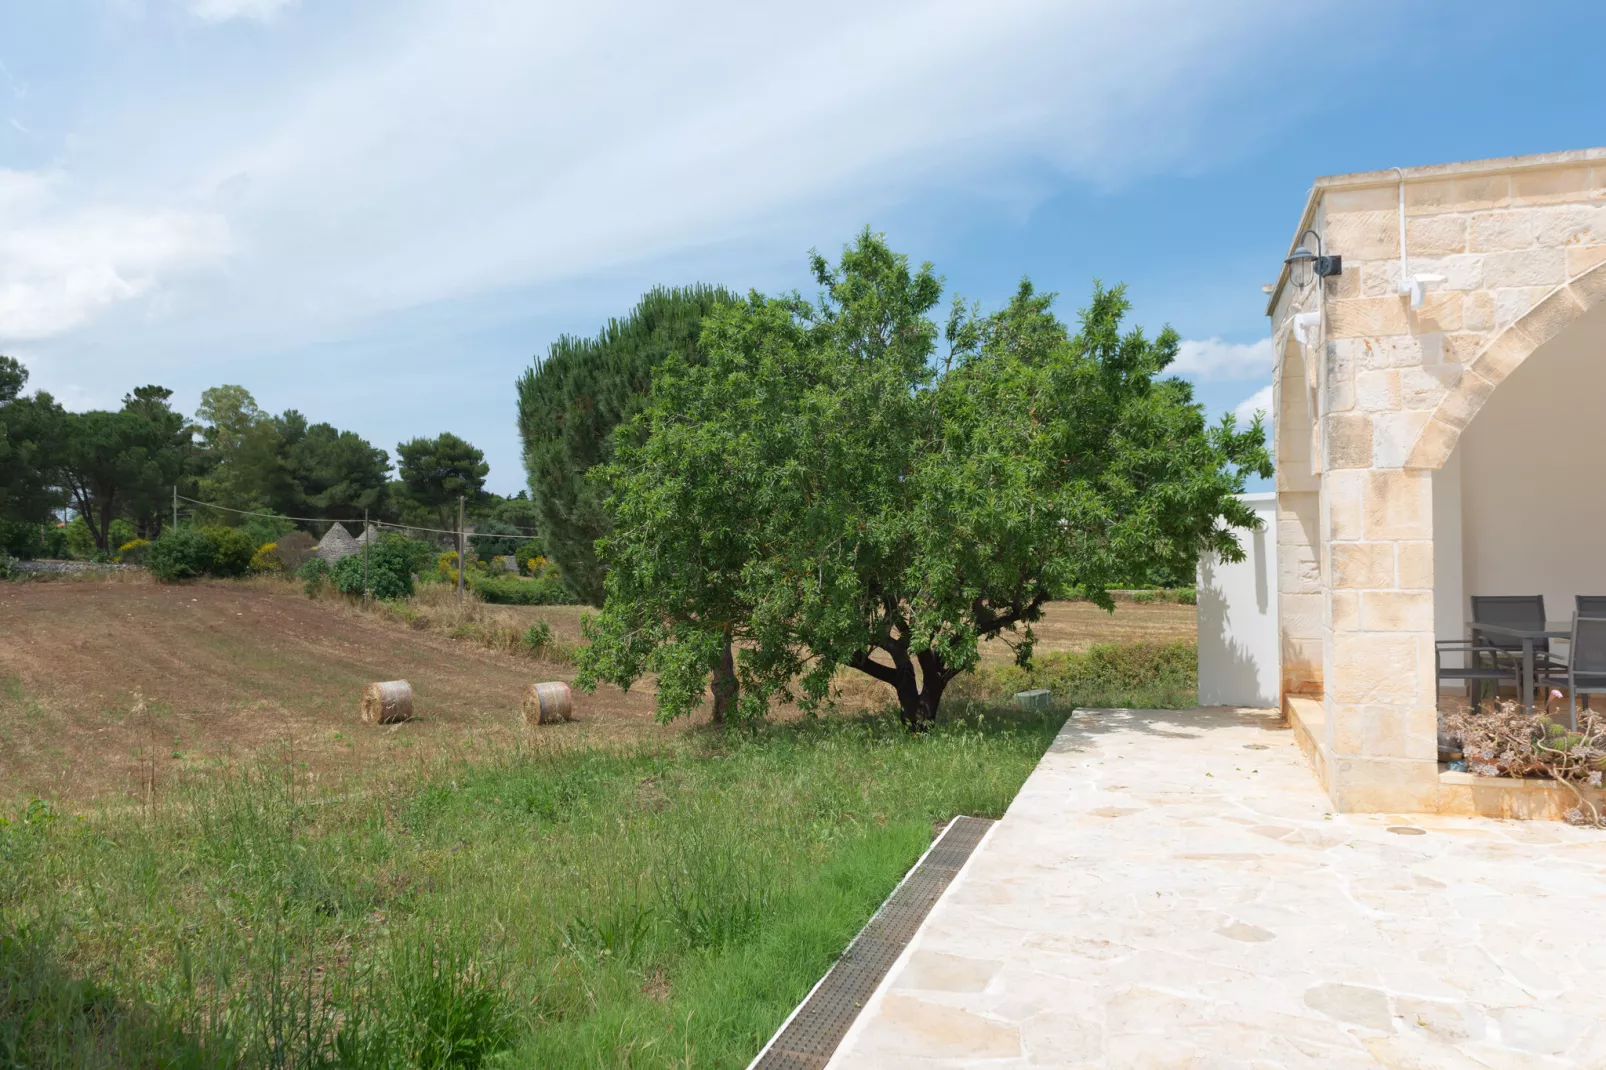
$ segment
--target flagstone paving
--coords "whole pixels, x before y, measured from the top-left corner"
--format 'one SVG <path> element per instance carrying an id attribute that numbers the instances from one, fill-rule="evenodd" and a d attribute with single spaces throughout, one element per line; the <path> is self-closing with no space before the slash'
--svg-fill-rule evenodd
<path id="1" fill-rule="evenodd" d="M 908 1070 L 958 1067 L 1241 1068 L 1349 1068 L 1545 1070 L 1606 1067 L 1606 833 L 1558 824 L 1426 816 L 1334 815 L 1290 735 L 1269 713 L 1202 709 L 1189 711 L 1095 711 L 1076 714 L 920 930 L 828 1064 L 836 1070 Z"/>

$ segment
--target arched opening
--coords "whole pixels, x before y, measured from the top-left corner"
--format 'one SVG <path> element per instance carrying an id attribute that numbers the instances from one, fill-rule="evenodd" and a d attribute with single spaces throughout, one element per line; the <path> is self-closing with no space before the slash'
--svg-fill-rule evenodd
<path id="1" fill-rule="evenodd" d="M 1304 356 L 1300 344 L 1289 336 L 1284 342 L 1275 389 L 1275 434 L 1277 505 L 1277 545 L 1280 690 L 1284 702 L 1290 696 L 1316 696 L 1322 694 L 1323 593 L 1320 542 L 1320 479 L 1313 459 L 1319 455 Z"/>
<path id="2" fill-rule="evenodd" d="M 1519 364 L 1490 391 L 1457 440 L 1454 449 L 1433 477 L 1436 635 L 1441 639 L 1464 638 L 1471 595 L 1544 594 L 1548 617 L 1563 621 L 1572 615 L 1575 595 L 1606 594 L 1606 495 L 1601 495 L 1601 460 L 1606 437 L 1599 414 L 1606 395 L 1606 303 L 1581 314 Z"/>

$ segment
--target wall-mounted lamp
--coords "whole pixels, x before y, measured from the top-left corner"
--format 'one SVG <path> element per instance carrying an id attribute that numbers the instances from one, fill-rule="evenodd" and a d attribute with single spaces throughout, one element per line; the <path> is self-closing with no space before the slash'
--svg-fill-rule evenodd
<path id="1" fill-rule="evenodd" d="M 1313 229 L 1307 229 L 1300 235 L 1299 242 L 1292 254 L 1285 259 L 1285 265 L 1289 266 L 1294 284 L 1302 288 L 1309 283 L 1313 275 L 1318 278 L 1340 275 L 1342 271 L 1342 257 L 1338 255 L 1323 255 L 1320 235 Z M 1315 245 L 1314 252 L 1305 242 L 1306 237 L 1313 238 Z"/>

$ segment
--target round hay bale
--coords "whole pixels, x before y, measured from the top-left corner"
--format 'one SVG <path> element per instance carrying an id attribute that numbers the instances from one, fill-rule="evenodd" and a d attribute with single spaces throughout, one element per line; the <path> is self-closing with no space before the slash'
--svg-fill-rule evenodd
<path id="1" fill-rule="evenodd" d="M 411 720 L 413 716 L 413 698 L 411 686 L 406 680 L 370 683 L 364 687 L 361 705 L 362 720 L 369 724 L 393 724 Z"/>
<path id="2" fill-rule="evenodd" d="M 572 720 L 573 706 L 572 691 L 566 682 L 539 682 L 530 684 L 525 692 L 522 705 L 523 717 L 527 724 L 548 724 Z"/>

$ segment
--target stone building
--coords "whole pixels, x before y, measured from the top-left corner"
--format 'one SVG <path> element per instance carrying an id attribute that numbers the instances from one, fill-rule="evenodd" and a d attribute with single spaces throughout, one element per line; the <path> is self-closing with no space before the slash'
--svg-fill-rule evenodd
<path id="1" fill-rule="evenodd" d="M 1599 407 L 1606 396 L 1606 148 L 1323 177 L 1314 183 L 1293 246 L 1342 258 L 1341 271 L 1321 278 L 1295 261 L 1270 289 L 1269 310 L 1277 362 L 1274 395 L 1281 700 L 1338 810 L 1419 812 L 1452 809 L 1436 754 L 1435 638 L 1464 637 L 1469 594 L 1544 594 L 1550 618 L 1570 617 L 1574 594 L 1606 594 L 1606 495 L 1602 495 Z"/>
<path id="2" fill-rule="evenodd" d="M 343 558 L 361 551 L 361 544 L 349 534 L 342 524 L 337 522 L 332 525 L 319 542 L 316 553 L 318 557 L 331 566 Z"/>

